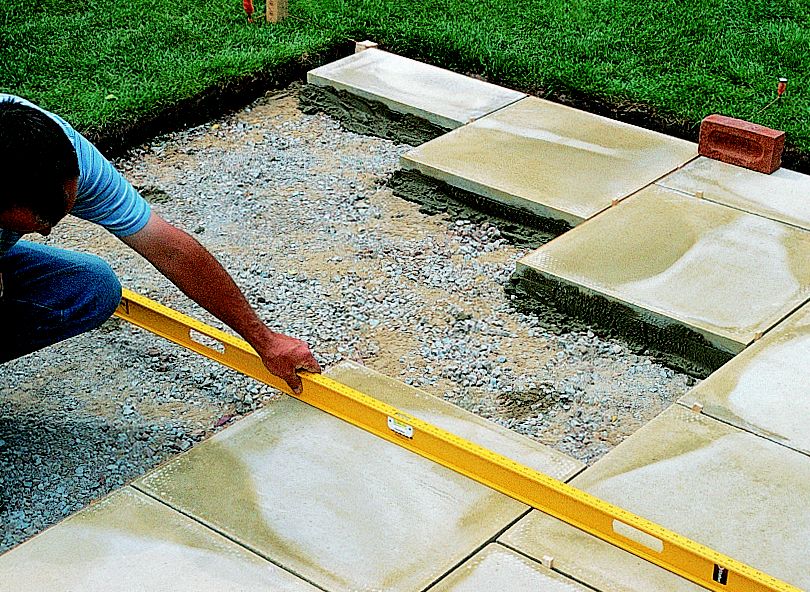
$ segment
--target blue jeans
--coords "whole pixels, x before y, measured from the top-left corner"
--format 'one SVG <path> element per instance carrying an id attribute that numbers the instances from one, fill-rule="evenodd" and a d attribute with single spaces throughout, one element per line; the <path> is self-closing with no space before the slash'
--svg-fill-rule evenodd
<path id="1" fill-rule="evenodd" d="M 0 363 L 13 359 L 97 327 L 112 315 L 121 300 L 121 285 L 108 264 L 96 256 L 69 251 L 20 240 L 0 260 L 0 270 L 2 274 L 3 294 L 0 298 Z"/>

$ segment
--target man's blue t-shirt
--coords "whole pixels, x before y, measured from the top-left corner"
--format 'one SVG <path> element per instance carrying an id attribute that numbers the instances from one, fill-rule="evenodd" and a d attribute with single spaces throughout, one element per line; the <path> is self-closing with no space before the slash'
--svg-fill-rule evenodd
<path id="1" fill-rule="evenodd" d="M 101 225 L 118 237 L 129 236 L 141 230 L 146 224 L 150 215 L 150 208 L 147 202 L 132 186 L 91 143 L 61 118 L 19 97 L 0 93 L 0 101 L 9 100 L 27 105 L 38 109 L 54 119 L 63 129 L 76 150 L 80 170 L 76 203 L 69 214 Z M 21 234 L 0 228 L 0 257 L 19 240 Z"/>

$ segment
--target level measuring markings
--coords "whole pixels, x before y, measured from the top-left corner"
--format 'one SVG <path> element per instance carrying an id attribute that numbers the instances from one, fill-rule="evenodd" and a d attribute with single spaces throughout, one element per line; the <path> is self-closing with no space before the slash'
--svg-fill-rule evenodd
<path id="1" fill-rule="evenodd" d="M 334 119 L 300 113 L 295 88 L 266 96 L 248 108 L 198 127 L 155 139 L 118 164 L 130 180 L 147 194 L 156 212 L 189 231 L 221 259 L 265 319 L 277 329 L 309 341 L 323 367 L 350 358 L 590 463 L 687 391 L 691 380 L 614 339 L 607 339 L 551 310 L 538 316 L 517 311 L 503 289 L 523 251 L 508 243 L 493 224 L 423 215 L 417 206 L 394 197 L 383 185 L 408 147 L 343 131 Z M 0 517 L 4 524 L 0 551 L 17 544 L 275 398 L 272 389 L 113 319 L 103 328 L 1 366 L 0 407 Z M 183 296 L 144 261 L 102 230 L 69 218 L 48 238 L 48 244 L 98 253 L 109 261 L 125 285 L 190 314 L 217 323 Z"/>
<path id="2" fill-rule="evenodd" d="M 668 409 L 571 482 L 574 486 L 616 504 L 802 589 L 810 588 L 810 564 L 806 543 L 810 534 L 810 515 L 806 510 L 810 485 L 810 460 L 807 456 L 678 405 Z M 554 555 L 556 569 L 598 589 L 646 592 L 653 590 L 700 590 L 622 553 L 624 552 L 533 511 L 498 540 L 539 560 L 545 555 Z M 626 536 L 644 539 L 624 530 Z"/>
<path id="3" fill-rule="evenodd" d="M 380 401 L 397 408 L 408 414 L 463 438 L 471 440 L 484 447 L 563 481 L 568 480 L 585 468 L 585 464 L 578 461 L 549 447 L 540 444 L 492 422 L 488 421 L 465 410 L 375 371 L 353 362 L 344 362 L 329 370 L 328 375 L 342 384 L 368 394 Z"/>
<path id="4" fill-rule="evenodd" d="M 304 388 L 296 399 L 378 437 L 480 483 L 555 517 L 717 592 L 728 590 L 798 592 L 797 588 L 642 517 L 462 438 L 320 374 L 303 373 Z M 243 341 L 125 289 L 116 315 L 136 325 L 290 394 L 290 388 L 265 368 L 260 357 Z M 194 337 L 195 332 L 215 341 L 222 347 L 204 345 Z M 193 451 L 186 458 L 195 456 Z"/>

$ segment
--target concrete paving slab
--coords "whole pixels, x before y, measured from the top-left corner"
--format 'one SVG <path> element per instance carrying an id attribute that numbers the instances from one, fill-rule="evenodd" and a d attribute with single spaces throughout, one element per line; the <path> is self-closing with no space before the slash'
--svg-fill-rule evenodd
<path id="1" fill-rule="evenodd" d="M 642 191 L 579 228 L 570 231 L 520 260 L 516 266 L 527 282 L 547 282 L 573 288 L 572 300 L 593 296 L 628 307 L 630 314 L 652 326 L 680 325 L 723 351 L 736 354 L 804 303 L 810 295 L 810 233 L 793 227 L 704 200 L 700 200 L 654 185 Z"/>
<path id="2" fill-rule="evenodd" d="M 338 381 L 397 408 L 406 413 L 473 442 L 543 473 L 551 475 L 560 480 L 567 481 L 587 467 L 584 463 L 554 449 L 487 420 L 443 400 L 354 362 L 343 362 L 329 370 L 328 375 Z"/>
<path id="3" fill-rule="evenodd" d="M 703 406 L 703 413 L 762 436 L 806 454 L 810 454 L 810 367 L 810 305 L 806 305 L 772 330 L 762 339 L 747 349 L 682 397 L 679 402 L 690 408 L 697 403 Z"/>
<path id="4" fill-rule="evenodd" d="M 0 591 L 85 592 L 129 592 L 136 590 L 155 592 L 241 592 L 248 590 L 275 592 L 316 592 L 317 588 L 226 539 L 220 535 L 128 486 L 119 490 L 0 557 Z"/>
<path id="5" fill-rule="evenodd" d="M 592 592 L 592 590 L 558 574 L 538 563 L 501 545 L 491 543 L 430 590 L 437 592 L 489 592 L 502 590 L 512 592 Z"/>
<path id="6" fill-rule="evenodd" d="M 704 157 L 700 157 L 681 169 L 661 179 L 657 184 L 694 195 L 703 191 L 703 198 L 805 229 L 810 231 L 810 176 L 781 168 L 769 175 L 746 169 Z"/>
<path id="7" fill-rule="evenodd" d="M 674 405 L 572 481 L 575 486 L 803 589 L 810 587 L 810 512 L 810 460 L 804 455 L 678 405 Z M 501 537 L 502 542 L 534 557 L 548 553 L 553 541 L 565 540 L 564 561 L 554 561 L 557 569 L 601 590 L 617 589 L 639 591 L 685 588 L 665 585 L 650 578 L 650 569 L 635 571 L 623 557 L 626 553 L 604 543 L 582 545 L 577 558 L 572 551 L 583 537 L 570 537 L 555 527 L 549 532 L 547 520 L 538 520 L 540 513 L 533 512 Z"/>
<path id="8" fill-rule="evenodd" d="M 522 209 L 538 216 L 560 220 L 574 226 L 610 206 L 613 200 L 621 200 L 696 157 L 697 145 L 691 143 L 529 96 L 471 124 L 417 147 L 402 157 L 403 167 L 514 208 Z"/>
<path id="9" fill-rule="evenodd" d="M 524 505 L 289 397 L 276 401 L 138 481 L 135 486 L 232 538 L 302 577 L 333 592 L 355 590 L 421 590 L 470 555 L 529 509 Z M 397 407 L 407 408 L 416 406 L 404 400 L 397 400 Z M 402 389 L 401 398 L 413 397 L 412 390 Z"/>
<path id="10" fill-rule="evenodd" d="M 377 49 L 368 49 L 310 71 L 307 75 L 308 84 L 330 87 L 382 103 L 395 112 L 415 115 L 447 129 L 454 129 L 526 96 L 522 93 L 501 87 Z"/>

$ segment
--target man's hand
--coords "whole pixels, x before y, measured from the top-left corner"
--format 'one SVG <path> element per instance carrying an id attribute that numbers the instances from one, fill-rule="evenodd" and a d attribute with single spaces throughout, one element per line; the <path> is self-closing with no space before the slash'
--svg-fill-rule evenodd
<path id="1" fill-rule="evenodd" d="M 290 387 L 295 394 L 300 394 L 302 390 L 302 381 L 296 373 L 297 370 L 304 370 L 320 374 L 321 368 L 313 356 L 307 344 L 301 340 L 281 334 L 268 331 L 270 335 L 266 346 L 262 345 L 257 350 L 266 368 L 273 374 L 283 379 Z"/>

